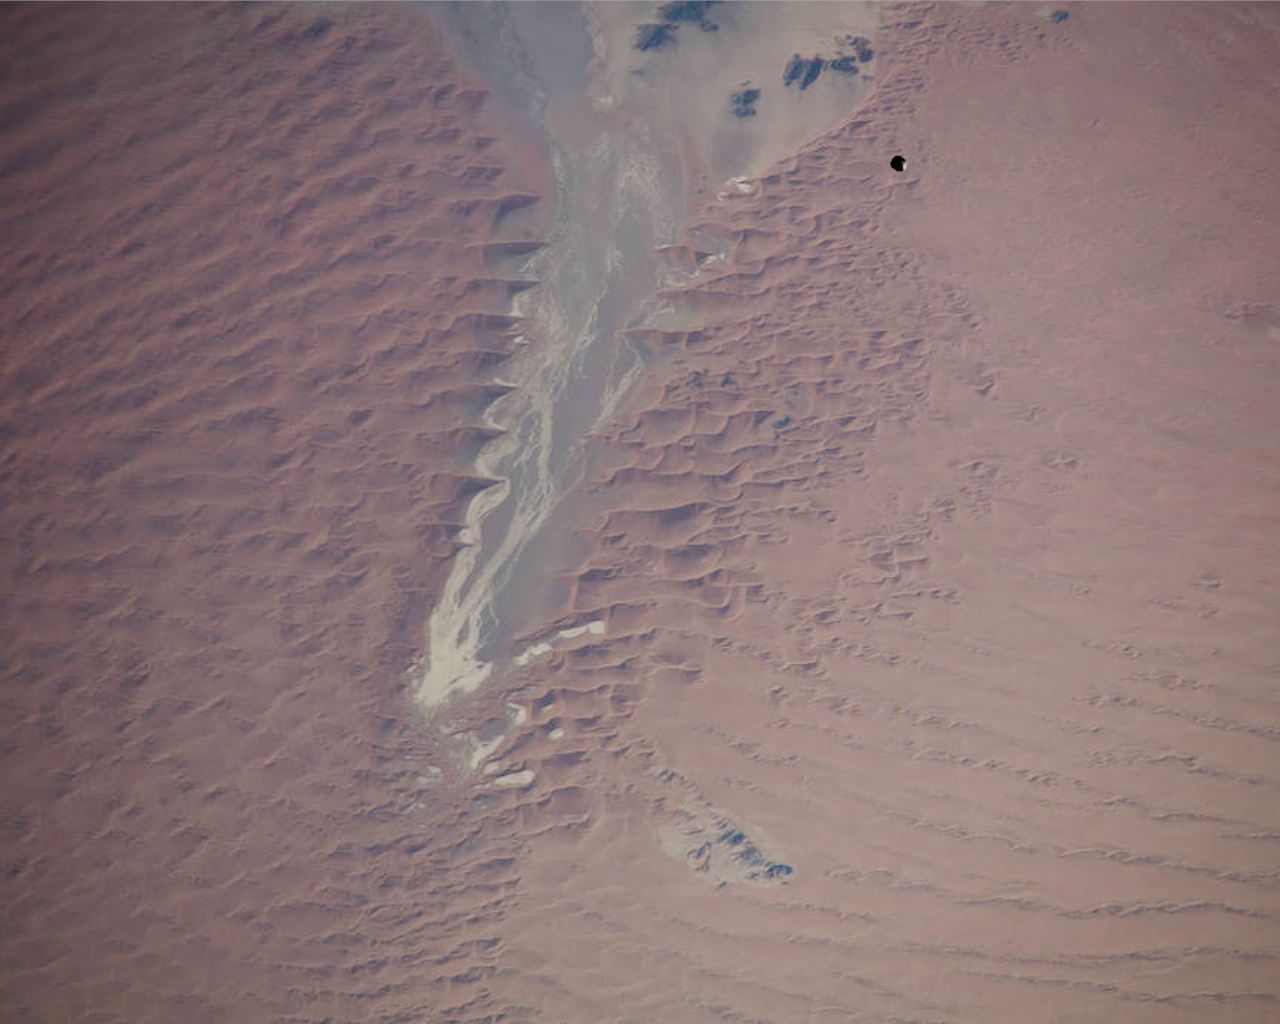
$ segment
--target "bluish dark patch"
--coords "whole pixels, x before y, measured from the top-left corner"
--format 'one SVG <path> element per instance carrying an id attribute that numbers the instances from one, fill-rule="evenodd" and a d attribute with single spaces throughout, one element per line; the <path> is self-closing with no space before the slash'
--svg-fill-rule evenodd
<path id="1" fill-rule="evenodd" d="M 757 112 L 755 108 L 755 104 L 761 94 L 761 90 L 757 88 L 745 88 L 731 94 L 730 99 L 732 112 L 739 118 L 754 116 Z"/>
<path id="2" fill-rule="evenodd" d="M 719 27 L 710 23 L 707 18 L 707 12 L 721 0 L 672 0 L 661 5 L 658 10 L 659 15 L 668 23 L 697 23 L 706 31 L 713 31 Z"/>
<path id="3" fill-rule="evenodd" d="M 634 49 L 641 51 L 660 48 L 673 39 L 675 29 L 670 25 L 654 23 L 649 23 L 638 26 L 636 42 L 634 44 Z"/>

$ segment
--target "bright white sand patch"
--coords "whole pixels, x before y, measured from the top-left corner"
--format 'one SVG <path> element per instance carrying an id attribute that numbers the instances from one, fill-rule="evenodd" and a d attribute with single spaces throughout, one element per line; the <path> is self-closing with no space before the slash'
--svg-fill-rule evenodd
<path id="1" fill-rule="evenodd" d="M 551 640 L 532 644 L 514 658 L 515 664 L 523 667 L 535 658 L 543 656 L 553 650 L 557 641 L 573 639 L 588 633 L 601 636 L 605 630 L 605 623 L 600 619 L 583 625 L 559 631 Z"/>
<path id="2" fill-rule="evenodd" d="M 723 188 L 717 194 L 717 199 L 722 202 L 735 195 L 755 195 L 759 190 L 759 183 L 751 180 L 745 176 L 736 176 L 725 181 Z"/>
<path id="3" fill-rule="evenodd" d="M 492 754 L 502 742 L 505 736 L 501 735 L 490 741 L 481 743 L 473 734 L 468 734 L 467 738 L 473 745 L 469 761 L 470 770 L 474 770 Z"/>
<path id="4" fill-rule="evenodd" d="M 503 788 L 522 788 L 531 784 L 535 776 L 532 770 L 526 769 L 521 771 L 507 774 L 494 780 L 494 785 Z"/>

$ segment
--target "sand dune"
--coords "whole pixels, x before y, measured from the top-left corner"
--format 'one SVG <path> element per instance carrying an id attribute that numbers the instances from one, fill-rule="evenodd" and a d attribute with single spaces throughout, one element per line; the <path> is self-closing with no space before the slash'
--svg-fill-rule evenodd
<path id="1" fill-rule="evenodd" d="M 1265 6 L 1067 5 L 1065 21 L 1029 4 L 886 8 L 877 89 L 841 128 L 703 208 L 697 235 L 668 253 L 694 280 L 666 291 L 671 317 L 631 333 L 653 356 L 649 372 L 600 446 L 577 525 L 594 533 L 594 548 L 577 573 L 571 602 L 540 635 L 603 619 L 604 632 L 565 639 L 510 678 L 530 710 L 529 724 L 496 753 L 502 770 L 534 773 L 518 793 L 495 794 L 486 827 L 524 838 L 502 875 L 510 890 L 499 970 L 475 988 L 514 1019 L 577 1021 L 1271 1021 L 1278 1013 L 1277 758 L 1278 462 L 1277 207 L 1268 164 L 1279 149 L 1276 19 Z M 897 152 L 910 160 L 903 176 L 887 168 Z"/>
<path id="2" fill-rule="evenodd" d="M 677 50 L 634 56 L 635 23 L 658 16 L 641 3 L 591 9 L 590 70 L 550 62 L 570 98 L 528 123 L 448 54 L 458 21 L 408 6 L 11 6 L 0 12 L 0 1017 L 14 1022 L 1269 1022 L 1280 1012 L 1280 209 L 1273 190 L 1280 21 L 1266 5 L 884 5 L 872 72 L 805 108 L 814 120 L 717 131 L 715 95 L 690 101 L 680 146 L 616 149 L 584 177 L 557 178 L 545 162 L 596 130 L 624 140 L 628 124 L 658 131 L 699 76 L 679 60 L 713 53 L 749 20 L 681 24 Z M 522 588 L 465 599 L 449 622 L 448 644 L 479 646 L 467 625 L 501 617 L 492 679 L 420 714 L 428 626 L 480 504 L 514 484 L 490 471 L 550 458 L 557 449 L 492 454 L 512 442 L 490 415 L 502 398 L 534 429 L 574 406 L 567 367 L 513 373 L 512 352 L 642 353 L 638 376 L 611 365 L 590 414 L 558 420 L 586 474 L 530 476 L 530 504 L 490 529 L 544 531 Z M 820 47 L 827 22 L 812 11 L 788 29 L 775 8 L 752 15 L 743 59 Z M 851 109 L 816 140 L 779 159 L 841 94 Z M 661 199 L 643 227 L 613 234 L 628 203 Z M 516 23 L 537 31 L 536 10 L 496 23 L 498 71 Z M 703 60 L 717 89 L 740 84 L 739 65 Z M 616 296 L 607 330 L 585 341 L 603 296 Z M 447 732 L 473 738 L 460 763 Z"/>
<path id="3" fill-rule="evenodd" d="M 433 921 L 444 881 L 419 862 L 426 820 L 410 813 L 432 777 L 428 735 L 413 729 L 405 673 L 420 650 L 425 619 L 449 567 L 469 497 L 489 482 L 473 476 L 484 407 L 505 390 L 490 383 L 513 346 L 509 303 L 540 235 L 538 198 L 547 181 L 535 155 L 483 131 L 475 118 L 487 90 L 456 71 L 426 19 L 408 9 L 212 5 L 13 5 L 0 12 L 0 390 L 2 747 L 0 1016 L 7 1022 L 433 1020 L 451 944 Z"/>

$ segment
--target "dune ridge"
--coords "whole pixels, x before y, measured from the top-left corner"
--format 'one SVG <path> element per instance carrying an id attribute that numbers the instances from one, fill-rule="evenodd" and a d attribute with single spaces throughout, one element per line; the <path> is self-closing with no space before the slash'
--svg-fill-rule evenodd
<path id="1" fill-rule="evenodd" d="M 470 499 L 493 484 L 474 472 L 475 453 L 494 437 L 483 411 L 510 387 L 496 381 L 519 333 L 510 299 L 528 286 L 522 266 L 539 245 L 546 171 L 535 151 L 487 132 L 478 119 L 488 88 L 454 68 L 443 41 L 416 10 L 384 5 L 8 5 L 0 15 L 0 667 L 0 891 L 4 911 L 0 1017 L 12 1022 L 440 1020 L 458 956 L 493 957 L 491 931 L 454 946 L 455 885 L 483 909 L 494 868 L 474 868 L 478 889 L 425 863 L 437 742 L 413 717 L 409 673 L 429 610 L 447 575 Z"/>
<path id="2" fill-rule="evenodd" d="M 473 774 L 457 777 L 413 703 L 423 627 L 460 544 L 471 498 L 495 491 L 475 459 L 499 435 L 485 413 L 518 382 L 504 380 L 550 179 L 534 145 L 480 127 L 487 89 L 452 66 L 442 38 L 408 8 L 201 7 L 6 7 L 0 83 L 0 324 L 3 761 L 0 848 L 5 919 L 0 1014 L 16 1021 L 1091 1021 L 1271 1021 L 1278 1002 L 1276 685 L 1277 211 L 1267 154 L 1276 150 L 1275 18 L 1264 5 L 885 5 L 871 93 L 841 126 L 759 175 L 711 189 L 688 238 L 661 251 L 676 282 L 629 333 L 648 365 L 617 420 L 596 434 L 587 481 L 556 511 L 560 529 L 588 543 L 582 564 L 558 566 L 569 598 L 516 639 L 520 662 L 449 713 L 483 745 Z"/>
<path id="3" fill-rule="evenodd" d="M 1275 97 L 1276 18 L 1258 5 L 1066 5 L 1066 19 L 1031 5 L 887 5 L 874 93 L 841 127 L 741 187 L 723 189 L 670 259 L 693 279 L 663 292 L 671 313 L 630 335 L 650 351 L 650 368 L 615 425 L 599 437 L 593 475 L 563 519 L 594 544 L 573 577 L 573 597 L 529 641 L 601 620 L 605 629 L 555 643 L 506 680 L 529 722 L 493 751 L 500 771 L 524 773 L 520 789 L 476 796 L 493 833 L 523 837 L 503 875 L 513 895 L 501 921 L 502 965 L 482 986 L 515 1020 L 1268 1021 L 1279 1005 L 1280 907 L 1276 900 L 1277 574 L 1277 205 L 1267 183 L 1280 128 L 1251 90 Z M 747 877 L 760 857 L 790 870 Z M 907 174 L 888 170 L 891 154 L 907 154 Z"/>

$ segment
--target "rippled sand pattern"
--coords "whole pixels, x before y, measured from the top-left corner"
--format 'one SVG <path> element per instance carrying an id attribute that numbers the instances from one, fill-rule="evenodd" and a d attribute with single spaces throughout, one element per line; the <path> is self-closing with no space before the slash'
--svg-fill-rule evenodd
<path id="1" fill-rule="evenodd" d="M 1265 1022 L 1280 1016 L 1280 643 L 1279 475 L 1280 211 L 1271 163 L 1279 148 L 1276 16 L 1268 9 L 1212 5 L 1070 5 L 1066 22 L 1028 4 L 888 8 L 879 87 L 850 121 L 758 181 L 706 208 L 701 227 L 729 249 L 669 296 L 679 328 L 636 330 L 654 365 L 599 457 L 591 501 L 613 509 L 594 520 L 595 551 L 577 573 L 573 607 L 547 630 L 604 619 L 603 635 L 584 635 L 529 664 L 530 726 L 505 749 L 504 771 L 533 772 L 531 784 L 491 796 L 473 862 L 499 853 L 484 837 L 510 836 L 493 880 L 511 887 L 496 970 L 482 985 L 519 1021 Z M 888 170 L 892 153 L 908 155 L 906 175 Z M 698 245 L 670 254 L 694 266 Z"/>
<path id="2" fill-rule="evenodd" d="M 664 254 L 684 276 L 662 320 L 630 329 L 649 366 L 618 420 L 598 438 L 587 481 L 556 515 L 590 552 L 581 566 L 547 566 L 570 583 L 571 603 L 512 646 L 522 661 L 449 715 L 495 750 L 472 776 L 458 779 L 414 711 L 409 670 L 478 481 L 471 469 L 515 330 L 508 303 L 537 237 L 547 176 L 533 152 L 477 128 L 484 89 L 458 73 L 422 16 L 406 7 L 4 7 L 0 20 L 0 1011 L 4 1022 L 556 1022 L 1264 1024 L 1280 1017 L 1280 405 L 1280 199 L 1275 189 L 1280 21 L 1266 4 L 1068 5 L 1032 5 L 886 5 L 871 94 L 842 126 L 701 209 L 697 232 Z"/>
<path id="3" fill-rule="evenodd" d="M 438 1020 L 451 944 L 441 924 L 460 911 L 448 888 L 462 884 L 423 860 L 432 754 L 412 722 L 407 672 L 452 555 L 468 497 L 484 484 L 470 475 L 495 366 L 511 348 L 507 304 L 533 236 L 521 223 L 545 178 L 527 156 L 476 127 L 485 88 L 458 74 L 424 19 L 408 9 L 216 5 L 10 5 L 0 12 L 0 871 L 0 1019 L 15 1024 Z"/>

